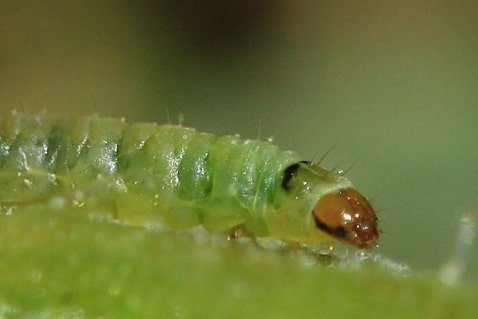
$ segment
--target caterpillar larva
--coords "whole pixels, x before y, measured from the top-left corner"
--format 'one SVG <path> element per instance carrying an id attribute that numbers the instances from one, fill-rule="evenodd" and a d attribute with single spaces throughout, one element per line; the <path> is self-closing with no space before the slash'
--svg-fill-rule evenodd
<path id="1" fill-rule="evenodd" d="M 361 248 L 371 248 L 377 245 L 378 236 L 377 217 L 367 199 L 354 189 L 349 180 L 312 162 L 301 161 L 295 153 L 281 151 L 272 144 L 256 140 L 243 140 L 236 136 L 216 136 L 177 125 L 159 125 L 151 123 L 129 123 L 111 118 L 89 117 L 78 119 L 57 119 L 49 116 L 14 113 L 0 117 L 0 206 L 25 205 L 45 201 L 57 194 L 84 194 L 73 201 L 77 206 L 109 203 L 114 205 L 118 220 L 135 225 L 160 224 L 173 229 L 182 229 L 202 225 L 210 231 L 230 231 L 240 226 L 256 237 L 270 237 L 290 243 L 312 244 L 330 241 L 331 237 Z"/>

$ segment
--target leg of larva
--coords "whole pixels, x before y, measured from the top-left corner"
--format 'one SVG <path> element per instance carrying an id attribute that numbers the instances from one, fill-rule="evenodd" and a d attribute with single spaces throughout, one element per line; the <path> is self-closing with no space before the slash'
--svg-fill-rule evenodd
<path id="1" fill-rule="evenodd" d="M 79 207 L 116 207 L 117 219 L 131 225 L 165 227 L 171 229 L 183 229 L 201 225 L 211 232 L 223 232 L 240 226 L 256 238 L 265 237 L 278 241 L 314 245 L 334 238 L 360 248 L 369 249 L 377 245 L 379 233 L 376 215 L 368 200 L 358 192 L 346 178 L 311 162 L 301 161 L 295 153 L 280 151 L 276 146 L 261 141 L 241 139 L 237 136 L 215 136 L 179 126 L 142 123 L 127 124 L 123 121 L 109 118 L 90 117 L 69 120 L 55 119 L 44 115 L 13 114 L 0 117 L 0 205 L 46 201 L 53 196 L 63 196 Z"/>

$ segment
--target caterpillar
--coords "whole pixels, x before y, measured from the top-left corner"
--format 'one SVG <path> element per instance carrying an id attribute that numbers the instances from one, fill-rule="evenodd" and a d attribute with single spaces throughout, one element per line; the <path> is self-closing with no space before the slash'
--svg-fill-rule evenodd
<path id="1" fill-rule="evenodd" d="M 327 242 L 336 239 L 359 248 L 370 249 L 377 246 L 379 234 L 377 217 L 369 201 L 357 191 L 348 179 L 313 162 L 302 161 L 296 153 L 279 149 L 271 143 L 230 135 L 218 136 L 178 125 L 160 125 L 153 123 L 127 123 L 123 120 L 93 116 L 76 119 L 64 119 L 40 114 L 14 113 L 0 117 L 0 207 L 46 202 L 56 194 L 76 194 L 71 202 L 79 207 L 108 204 L 114 206 L 115 216 L 124 223 L 134 225 L 158 224 L 171 229 L 185 229 L 200 225 L 212 232 L 229 232 L 239 227 L 256 237 L 269 237 L 285 242 L 309 245 Z"/>

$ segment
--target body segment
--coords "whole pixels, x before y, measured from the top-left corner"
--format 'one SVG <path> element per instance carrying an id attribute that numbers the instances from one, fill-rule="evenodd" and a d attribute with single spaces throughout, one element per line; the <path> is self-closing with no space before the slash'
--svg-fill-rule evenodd
<path id="1" fill-rule="evenodd" d="M 75 199 L 71 204 L 80 206 L 111 205 L 119 221 L 135 225 L 158 225 L 172 229 L 182 229 L 201 224 L 210 231 L 227 231 L 238 226 L 244 227 L 251 234 L 261 237 L 269 236 L 283 241 L 315 244 L 326 241 L 333 237 L 359 247 L 368 248 L 375 246 L 378 238 L 376 217 L 368 201 L 356 191 L 348 180 L 310 162 L 302 162 L 295 153 L 282 151 L 272 144 L 255 140 L 244 140 L 236 136 L 216 136 L 177 125 L 159 125 L 151 123 L 128 124 L 123 121 L 109 118 L 90 117 L 66 120 L 47 116 L 20 113 L 0 117 L 0 195 L 0 205 L 25 205 L 42 202 L 57 194 L 82 194 L 81 200 Z"/>

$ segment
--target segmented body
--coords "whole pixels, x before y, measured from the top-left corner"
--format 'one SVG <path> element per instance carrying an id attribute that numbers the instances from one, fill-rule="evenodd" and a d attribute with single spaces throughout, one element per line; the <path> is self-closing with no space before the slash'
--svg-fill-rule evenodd
<path id="1" fill-rule="evenodd" d="M 89 117 L 78 119 L 58 119 L 50 116 L 19 113 L 0 117 L 0 204 L 5 205 L 22 205 L 46 201 L 56 194 L 82 194 L 81 198 L 73 196 L 72 204 L 80 206 L 111 205 L 118 219 L 126 223 L 136 225 L 159 225 L 173 229 L 189 228 L 200 224 L 210 231 L 225 231 L 241 226 L 257 237 L 268 236 L 289 242 L 318 243 L 334 237 L 359 247 L 369 248 L 375 246 L 378 238 L 377 219 L 367 200 L 355 190 L 348 180 L 309 162 L 302 162 L 295 153 L 282 151 L 272 144 L 255 140 L 244 140 L 236 136 L 216 136 L 177 125 L 159 125 L 152 123 L 140 123 L 128 124 L 123 121 L 109 118 Z"/>

